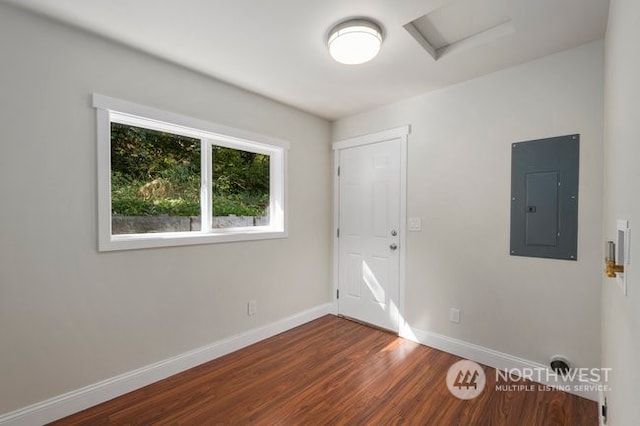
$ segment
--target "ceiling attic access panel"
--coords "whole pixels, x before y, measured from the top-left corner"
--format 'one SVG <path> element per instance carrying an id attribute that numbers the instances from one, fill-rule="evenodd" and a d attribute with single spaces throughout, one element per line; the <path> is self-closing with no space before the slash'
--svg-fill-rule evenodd
<path id="1" fill-rule="evenodd" d="M 404 25 L 405 29 L 434 60 L 440 60 L 444 55 L 478 47 L 515 33 L 516 29 L 512 21 L 511 2 L 507 0 L 450 0 L 440 7 Z"/>
<path id="2" fill-rule="evenodd" d="M 511 211 L 510 254 L 514 256 L 523 256 L 570 260 L 577 260 L 578 210 L 579 146 L 579 134 L 516 143 L 512 144 L 511 183 Z"/>

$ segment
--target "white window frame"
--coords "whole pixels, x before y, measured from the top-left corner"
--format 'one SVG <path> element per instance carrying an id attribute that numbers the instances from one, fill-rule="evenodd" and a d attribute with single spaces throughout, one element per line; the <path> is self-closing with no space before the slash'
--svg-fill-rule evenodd
<path id="1" fill-rule="evenodd" d="M 93 94 L 93 105 L 96 109 L 97 117 L 98 220 L 98 251 L 108 251 L 242 241 L 281 238 L 287 238 L 286 190 L 287 186 L 287 157 L 289 146 L 287 141 L 248 132 L 98 94 Z M 111 164 L 111 122 L 113 122 L 171 133 L 201 140 L 201 231 L 112 235 Z M 270 161 L 270 191 L 269 224 L 264 226 L 239 227 L 214 229 L 211 225 L 211 209 L 212 191 L 210 180 L 205 177 L 211 175 L 211 153 L 213 145 L 269 155 Z"/>

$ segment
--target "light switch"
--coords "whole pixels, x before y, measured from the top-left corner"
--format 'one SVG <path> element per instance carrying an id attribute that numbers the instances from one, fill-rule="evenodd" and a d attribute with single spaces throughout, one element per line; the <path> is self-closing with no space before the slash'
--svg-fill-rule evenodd
<path id="1" fill-rule="evenodd" d="M 412 218 L 408 218 L 408 230 L 411 231 L 421 231 L 422 227 L 421 218 L 417 218 L 413 217 Z"/>

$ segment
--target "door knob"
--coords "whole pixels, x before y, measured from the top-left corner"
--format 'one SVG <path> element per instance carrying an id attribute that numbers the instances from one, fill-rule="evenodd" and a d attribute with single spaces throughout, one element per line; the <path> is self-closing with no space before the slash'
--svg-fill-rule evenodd
<path id="1" fill-rule="evenodd" d="M 397 244 L 393 243 L 389 246 L 391 250 L 396 250 L 398 248 Z"/>
<path id="2" fill-rule="evenodd" d="M 397 236 L 397 232 L 396 230 L 392 230 L 391 233 L 392 236 Z"/>

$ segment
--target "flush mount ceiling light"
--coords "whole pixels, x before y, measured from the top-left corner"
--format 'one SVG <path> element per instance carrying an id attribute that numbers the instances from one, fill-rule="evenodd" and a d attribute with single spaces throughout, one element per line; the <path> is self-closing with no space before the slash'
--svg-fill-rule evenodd
<path id="1" fill-rule="evenodd" d="M 328 39 L 328 47 L 331 56 L 339 63 L 352 65 L 364 63 L 374 58 L 378 53 L 380 49 L 382 41 L 382 31 L 378 25 L 368 20 L 362 19 L 353 19 L 341 23 L 336 26 L 330 31 Z"/>

